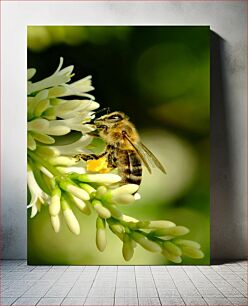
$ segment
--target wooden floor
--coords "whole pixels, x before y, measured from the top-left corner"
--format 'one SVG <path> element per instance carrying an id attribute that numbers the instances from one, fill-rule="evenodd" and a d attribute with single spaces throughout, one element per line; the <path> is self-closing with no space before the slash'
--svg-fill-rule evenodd
<path id="1" fill-rule="evenodd" d="M 247 305 L 247 269 L 246 262 L 238 262 L 229 264 L 208 266 L 96 266 L 27 266 L 26 261 L 2 261 L 1 268 L 1 305 L 108 305 L 198 305 Z"/>

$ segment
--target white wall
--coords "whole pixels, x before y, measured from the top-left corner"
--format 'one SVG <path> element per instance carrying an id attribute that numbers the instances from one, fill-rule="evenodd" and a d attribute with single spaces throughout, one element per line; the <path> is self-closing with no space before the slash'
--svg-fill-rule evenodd
<path id="1" fill-rule="evenodd" d="M 212 160 L 211 209 L 211 235 L 212 257 L 230 259 L 246 257 L 246 139 L 246 105 L 247 101 L 246 80 L 246 1 L 156 1 L 132 2 L 98 1 L 94 2 L 72 1 L 43 1 L 6 1 L 2 2 L 2 105 L 2 185 L 1 226 L 3 230 L 3 258 L 26 258 L 26 130 L 25 126 L 26 110 L 25 88 L 26 54 L 26 25 L 33 25 L 57 24 L 100 25 L 109 24 L 118 25 L 124 25 L 128 24 L 137 25 L 149 24 L 154 25 L 210 25 L 213 32 L 217 33 L 219 37 L 213 36 L 212 63 L 211 123 L 212 143 L 211 156 Z"/>

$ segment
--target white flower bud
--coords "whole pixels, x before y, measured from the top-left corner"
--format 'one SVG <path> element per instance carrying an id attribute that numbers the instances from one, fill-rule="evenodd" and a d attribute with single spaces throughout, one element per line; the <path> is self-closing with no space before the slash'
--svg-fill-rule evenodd
<path id="1" fill-rule="evenodd" d="M 57 233 L 58 233 L 60 229 L 60 219 L 58 215 L 54 216 L 51 216 L 51 220 L 52 226 L 56 234 Z"/>
<path id="2" fill-rule="evenodd" d="M 124 234 L 123 242 L 122 253 L 125 260 L 125 261 L 129 261 L 133 257 L 134 251 L 133 245 L 132 241 L 134 241 L 126 234 Z"/>
<path id="3" fill-rule="evenodd" d="M 72 211 L 73 210 L 66 208 L 63 212 L 64 217 L 68 226 L 68 227 L 73 234 L 78 235 L 80 234 L 80 226 L 77 219 Z"/>
<path id="4" fill-rule="evenodd" d="M 93 207 L 98 214 L 101 218 L 106 219 L 111 217 L 111 213 L 110 212 L 107 208 L 103 206 L 101 202 L 98 200 L 93 200 L 92 203 Z"/>
<path id="5" fill-rule="evenodd" d="M 157 220 L 153 221 L 150 221 L 147 228 L 152 229 L 161 229 L 175 227 L 176 225 L 176 224 L 170 221 L 164 220 Z"/>
<path id="6" fill-rule="evenodd" d="M 105 249 L 107 244 L 106 233 L 105 229 L 100 228 L 102 229 L 97 229 L 96 234 L 96 244 L 99 251 L 103 252 Z"/>
<path id="7" fill-rule="evenodd" d="M 172 241 L 176 244 L 180 246 L 186 246 L 191 247 L 195 249 L 200 249 L 201 245 L 200 247 L 200 244 L 194 241 L 182 239 L 175 239 L 177 240 Z"/>
<path id="8" fill-rule="evenodd" d="M 183 253 L 183 255 L 193 258 L 198 259 L 200 259 L 204 257 L 204 253 L 201 250 L 193 248 L 193 247 L 186 246 L 182 246 L 181 249 Z"/>
<path id="9" fill-rule="evenodd" d="M 172 226 L 174 227 L 162 228 L 154 231 L 153 234 L 160 237 L 169 235 L 174 236 L 181 236 L 186 234 L 189 233 L 189 229 L 183 226 Z"/>
<path id="10" fill-rule="evenodd" d="M 51 216 L 55 216 L 59 214 L 61 205 L 60 206 L 61 190 L 59 188 L 55 188 L 52 192 L 51 201 L 49 207 L 49 212 Z"/>
<path id="11" fill-rule="evenodd" d="M 58 156 L 56 157 L 50 158 L 49 161 L 52 165 L 69 166 L 75 165 L 76 163 L 74 158 L 63 156 Z"/>
<path id="12" fill-rule="evenodd" d="M 132 222 L 136 223 L 140 221 L 130 216 L 124 215 L 123 215 L 121 219 L 126 222 Z"/>
<path id="13" fill-rule="evenodd" d="M 82 200 L 77 197 L 76 197 L 72 195 L 71 196 L 75 204 L 78 208 L 81 211 L 87 215 L 90 215 L 91 213 L 91 212 L 88 206 L 85 201 Z"/>
<path id="14" fill-rule="evenodd" d="M 124 237 L 124 229 L 121 225 L 117 224 L 113 224 L 109 225 L 109 226 L 111 230 L 119 239 L 123 241 Z"/>
<path id="15" fill-rule="evenodd" d="M 135 193 L 139 188 L 139 185 L 133 184 L 126 184 L 111 191 L 113 197 L 117 196 L 121 194 L 131 194 L 131 195 Z"/>
<path id="16" fill-rule="evenodd" d="M 139 244 L 144 248 L 149 251 L 154 252 L 161 252 L 162 250 L 161 248 L 156 242 L 149 240 L 143 235 L 137 232 L 133 232 L 131 235 L 132 238 Z"/>
<path id="17" fill-rule="evenodd" d="M 83 189 L 80 188 L 67 182 L 62 182 L 61 184 L 60 182 L 60 187 L 64 190 L 68 192 L 73 194 L 75 196 L 84 201 L 85 200 L 89 200 L 90 198 L 89 194 Z"/>
<path id="18" fill-rule="evenodd" d="M 96 244 L 99 251 L 103 252 L 105 249 L 107 244 L 106 233 L 105 227 L 105 223 L 102 219 L 98 217 L 96 223 Z"/>
<path id="19" fill-rule="evenodd" d="M 96 191 L 96 196 L 95 194 L 96 198 L 100 199 L 107 191 L 107 188 L 105 186 L 101 186 L 99 187 L 98 187 Z"/>
<path id="20" fill-rule="evenodd" d="M 119 175 L 111 174 L 84 174 L 83 176 L 82 174 L 80 180 L 83 182 L 93 182 L 105 184 L 110 184 L 115 183 L 121 181 L 121 177 Z"/>
<path id="21" fill-rule="evenodd" d="M 175 263 L 181 263 L 182 261 L 181 257 L 180 256 L 176 256 L 173 254 L 172 254 L 165 249 L 162 251 L 162 254 L 169 260 Z"/>
<path id="22" fill-rule="evenodd" d="M 121 204 L 126 205 L 131 203 L 135 201 L 135 199 L 133 195 L 126 193 L 124 194 L 116 194 L 116 195 L 112 197 L 113 202 L 117 204 Z"/>
<path id="23" fill-rule="evenodd" d="M 170 253 L 175 256 L 181 256 L 182 254 L 182 252 L 180 248 L 178 247 L 173 243 L 169 241 L 165 241 L 163 245 L 166 250 Z"/>

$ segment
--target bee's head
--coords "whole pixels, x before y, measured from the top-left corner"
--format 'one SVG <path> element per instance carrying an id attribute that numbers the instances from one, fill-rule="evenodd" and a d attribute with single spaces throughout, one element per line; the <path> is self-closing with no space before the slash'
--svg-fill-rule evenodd
<path id="1" fill-rule="evenodd" d="M 128 119 L 126 115 L 122 112 L 115 111 L 117 112 L 112 112 L 108 114 L 102 116 L 94 120 L 94 123 L 99 130 L 104 130 L 108 128 L 110 128 L 117 125 L 119 123 L 125 119 Z"/>

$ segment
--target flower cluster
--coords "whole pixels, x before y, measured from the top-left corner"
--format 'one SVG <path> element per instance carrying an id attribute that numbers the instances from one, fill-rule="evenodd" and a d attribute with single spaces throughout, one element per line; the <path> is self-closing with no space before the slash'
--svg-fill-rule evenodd
<path id="1" fill-rule="evenodd" d="M 134 184 L 120 185 L 121 177 L 110 172 L 105 157 L 86 162 L 80 161 L 71 156 L 80 153 L 86 154 L 90 152 L 87 148 L 93 138 L 88 134 L 96 128 L 89 123 L 94 117 L 94 110 L 100 106 L 88 92 L 92 90 L 91 77 L 87 77 L 81 80 L 67 84 L 71 81 L 73 65 L 62 69 L 63 59 L 54 74 L 40 81 L 34 83 L 29 80 L 35 75 L 35 69 L 28 70 L 28 152 L 28 168 L 27 179 L 30 201 L 27 207 L 31 209 L 30 217 L 34 218 L 44 205 L 48 205 L 52 227 L 56 233 L 60 231 L 61 217 L 62 215 L 70 231 L 77 236 L 81 233 L 79 223 L 73 212 L 72 206 L 76 207 L 83 213 L 88 215 L 95 211 L 96 217 L 96 245 L 99 251 L 104 251 L 107 245 L 106 232 L 108 227 L 123 243 L 122 253 L 125 260 L 130 260 L 134 253 L 134 249 L 138 244 L 149 251 L 161 253 L 167 259 L 175 263 L 180 263 L 182 255 L 200 259 L 204 256 L 198 243 L 193 241 L 180 239 L 180 236 L 186 235 L 190 231 L 182 226 L 177 226 L 172 222 L 163 220 L 159 221 L 141 221 L 125 215 L 119 210 L 119 205 L 127 205 L 141 198 L 137 191 L 140 186 Z M 80 135 L 73 143 L 71 138 L 61 146 L 58 140 L 59 136 L 63 136 L 73 131 Z M 70 96 L 77 96 L 79 99 L 69 99 Z"/>
<path id="2" fill-rule="evenodd" d="M 188 228 L 181 226 L 176 226 L 176 224 L 170 221 L 163 220 L 149 221 L 140 221 L 132 217 L 124 215 L 117 209 L 115 208 L 114 215 L 104 219 L 99 216 L 96 223 L 96 244 L 99 250 L 102 251 L 106 248 L 106 222 L 111 230 L 123 243 L 122 252 L 124 260 L 128 261 L 133 257 L 134 249 L 138 244 L 148 251 L 156 253 L 161 253 L 166 259 L 175 263 L 182 263 L 182 255 L 197 259 L 203 258 L 204 254 L 200 249 L 200 245 L 196 242 L 189 240 L 181 239 L 177 238 L 190 232 Z M 134 185 L 125 185 L 123 189 L 135 189 Z M 119 187 L 115 192 L 122 194 L 122 190 Z"/>
<path id="3" fill-rule="evenodd" d="M 91 85 L 91 75 L 73 83 L 67 84 L 71 79 L 72 75 L 73 66 L 67 67 L 61 70 L 63 60 L 61 57 L 59 66 L 53 75 L 37 82 L 33 83 L 29 80 L 35 75 L 36 70 L 32 68 L 28 70 L 28 82 L 27 86 L 28 96 L 28 121 L 27 125 L 28 135 L 28 149 L 35 150 L 37 146 L 37 142 L 43 144 L 54 144 L 55 140 L 53 136 L 62 136 L 67 134 L 74 130 L 85 134 L 95 129 L 90 124 L 82 124 L 91 120 L 94 115 L 93 110 L 99 107 L 98 103 L 93 101 L 94 97 L 86 92 L 93 90 L 94 89 Z M 64 99 L 69 96 L 79 96 L 81 99 L 68 100 Z"/>

